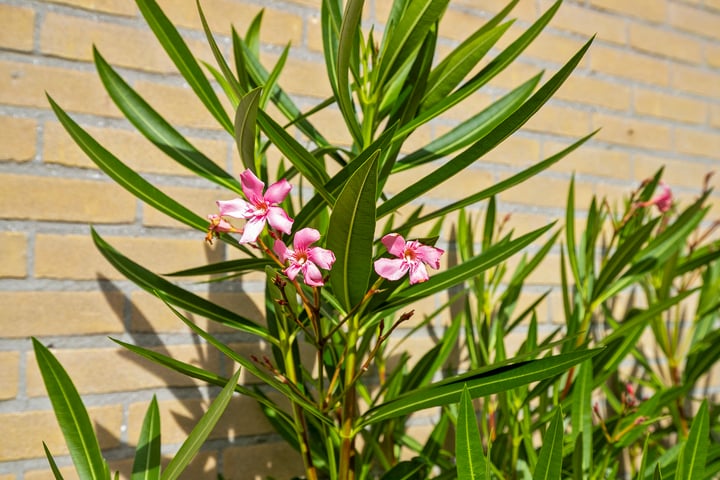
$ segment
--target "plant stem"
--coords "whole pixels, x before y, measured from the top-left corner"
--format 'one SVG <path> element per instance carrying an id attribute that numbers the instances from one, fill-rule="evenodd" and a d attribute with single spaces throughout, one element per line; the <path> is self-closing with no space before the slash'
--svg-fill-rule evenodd
<path id="1" fill-rule="evenodd" d="M 347 338 L 346 351 L 344 396 L 343 401 L 341 423 L 341 445 L 339 467 L 339 480 L 355 480 L 354 452 L 355 448 L 354 442 L 355 438 L 354 429 L 354 425 L 356 414 L 356 390 L 355 383 L 356 379 L 355 370 L 357 357 L 356 346 L 358 337 L 359 323 L 359 319 L 357 315 L 353 315 L 351 319 Z"/>

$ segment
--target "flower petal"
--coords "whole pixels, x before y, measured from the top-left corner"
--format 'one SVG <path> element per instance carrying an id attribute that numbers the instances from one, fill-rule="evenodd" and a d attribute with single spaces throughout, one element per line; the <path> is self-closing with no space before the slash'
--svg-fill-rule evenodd
<path id="1" fill-rule="evenodd" d="M 241 243 L 250 243 L 255 242 L 261 233 L 265 225 L 265 221 L 264 218 L 252 217 L 246 224 L 244 228 L 243 233 L 239 241 Z"/>
<path id="2" fill-rule="evenodd" d="M 293 241 L 293 245 L 296 251 L 304 251 L 308 250 L 309 246 L 320 239 L 320 234 L 318 230 L 311 228 L 307 227 L 298 231 L 295 235 Z"/>
<path id="3" fill-rule="evenodd" d="M 439 269 L 440 265 L 440 258 L 444 251 L 444 250 L 435 247 L 423 245 L 420 245 L 415 251 L 417 258 L 421 260 L 430 266 L 435 269 Z"/>
<path id="4" fill-rule="evenodd" d="M 428 273 L 425 266 L 422 262 L 415 262 L 410 265 L 409 272 L 409 281 L 410 285 L 427 281 L 429 278 Z"/>
<path id="5" fill-rule="evenodd" d="M 315 287 L 324 285 L 323 277 L 322 274 L 315 264 L 311 262 L 306 262 L 302 267 L 304 281 L 307 285 Z"/>
<path id="6" fill-rule="evenodd" d="M 273 250 L 282 262 L 285 262 L 289 257 L 294 252 L 286 247 L 285 243 L 280 240 L 275 240 L 273 247 Z"/>
<path id="7" fill-rule="evenodd" d="M 293 221 L 281 207 L 270 207 L 267 211 L 266 218 L 271 227 L 277 230 L 286 234 L 290 234 L 291 232 Z"/>
<path id="8" fill-rule="evenodd" d="M 292 187 L 290 183 L 287 180 L 283 179 L 269 186 L 264 196 L 265 201 L 269 203 L 278 204 L 282 202 L 286 197 L 289 193 Z"/>
<path id="9" fill-rule="evenodd" d="M 336 259 L 334 253 L 330 250 L 319 247 L 312 247 L 307 250 L 307 254 L 308 260 L 316 264 L 321 268 L 328 270 L 330 270 Z M 297 233 L 296 236 L 297 239 Z"/>
<path id="10" fill-rule="evenodd" d="M 256 205 L 262 202 L 263 196 L 264 183 L 257 178 L 252 171 L 246 170 L 240 174 L 241 183 L 243 192 L 247 198 L 252 204 Z"/>
<path id="11" fill-rule="evenodd" d="M 380 258 L 374 262 L 374 268 L 376 273 L 383 278 L 390 280 L 398 280 L 404 276 L 408 269 L 408 263 L 401 259 Z"/>
<path id="12" fill-rule="evenodd" d="M 246 218 L 249 210 L 252 210 L 252 206 L 242 199 L 237 198 L 229 201 L 216 201 L 219 210 L 220 216 L 229 216 L 235 218 Z"/>
<path id="13" fill-rule="evenodd" d="M 297 278 L 298 273 L 300 273 L 301 269 L 300 265 L 299 265 L 295 263 L 291 263 L 289 267 L 284 270 L 284 272 L 290 280 L 295 280 L 296 276 Z"/>
<path id="14" fill-rule="evenodd" d="M 381 240 L 383 244 L 387 249 L 389 253 L 397 257 L 403 257 L 405 247 L 406 243 L 404 238 L 400 235 L 396 233 L 391 233 L 384 236 Z"/>

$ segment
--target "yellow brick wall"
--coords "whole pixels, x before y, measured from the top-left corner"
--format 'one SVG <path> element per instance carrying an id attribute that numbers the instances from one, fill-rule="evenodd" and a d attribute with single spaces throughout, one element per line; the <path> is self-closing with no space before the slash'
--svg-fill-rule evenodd
<path id="1" fill-rule="evenodd" d="M 177 447 L 207 404 L 208 388 L 153 366 L 118 348 L 107 336 L 147 346 L 227 375 L 228 365 L 216 352 L 199 345 L 162 305 L 118 275 L 93 248 L 88 225 L 93 224 L 114 246 L 157 272 L 167 272 L 223 258 L 223 249 L 204 246 L 203 238 L 141 204 L 105 177 L 68 138 L 46 104 L 46 91 L 113 152 L 201 215 L 212 211 L 219 194 L 165 158 L 127 125 L 104 91 L 91 63 L 92 43 L 131 80 L 133 86 L 207 154 L 236 174 L 240 168 L 231 142 L 180 79 L 131 0 L 0 0 L 0 333 L 0 480 L 51 479 L 42 451 L 42 439 L 57 456 L 66 478 L 72 478 L 69 460 L 35 364 L 29 337 L 36 336 L 52 346 L 84 395 L 112 464 L 127 476 L 140 419 L 153 392 L 158 394 L 168 452 Z M 537 179 L 501 195 L 500 211 L 512 213 L 511 224 L 523 232 L 562 216 L 569 176 L 576 171 L 578 205 L 586 205 L 593 193 L 617 199 L 665 164 L 667 179 L 680 199 L 689 199 L 698 191 L 705 173 L 720 167 L 720 0 L 567 0 L 536 44 L 467 106 L 449 111 L 445 118 L 414 134 L 418 143 L 435 137 L 540 70 L 555 71 L 594 32 L 598 39 L 571 79 L 525 128 L 451 184 L 428 193 L 428 201 L 437 204 L 491 184 L 561 149 L 577 137 L 602 127 L 595 139 Z M 203 0 L 210 25 L 225 47 L 232 21 L 241 32 L 263 6 L 262 56 L 272 62 L 288 41 L 294 46 L 280 82 L 306 108 L 330 94 L 321 54 L 318 0 Z M 296 463 L 265 422 L 253 402 L 238 397 L 185 478 L 212 478 L 219 469 L 235 480 L 291 476 Z M 445 52 L 505 4 L 505 0 L 454 0 L 441 27 L 440 52 Z M 235 290 L 190 286 L 208 299 L 242 310 L 250 318 L 261 320 L 262 284 L 253 276 Z M 211 60 L 192 0 L 161 0 L 161 4 L 200 59 Z M 552 4 L 552 0 L 521 0 L 514 13 L 518 20 L 507 35 L 514 36 Z M 559 254 L 551 254 L 530 281 L 532 289 L 558 285 Z M 327 111 L 317 121 L 332 141 L 348 141 L 336 115 Z M 562 306 L 554 293 L 540 306 L 539 319 L 553 329 Z M 383 23 L 390 0 L 367 0 L 365 22 Z M 216 326 L 240 351 L 251 353 L 261 347 Z M 247 462 L 257 467 L 253 474 L 243 474 Z M 388 191 L 403 185 L 405 179 L 388 185 Z"/>

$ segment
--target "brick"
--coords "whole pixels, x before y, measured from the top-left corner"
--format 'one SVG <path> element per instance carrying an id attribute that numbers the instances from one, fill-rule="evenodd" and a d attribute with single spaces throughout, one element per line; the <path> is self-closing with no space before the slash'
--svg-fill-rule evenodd
<path id="1" fill-rule="evenodd" d="M 126 223 L 134 220 L 135 199 L 113 183 L 53 177 L 42 177 L 6 174 L 0 178 L 0 217 L 11 219 L 30 219 L 56 221 L 73 221 L 103 223 Z"/>
<path id="2" fill-rule="evenodd" d="M 614 82 L 609 82 L 605 80 L 594 77 L 586 77 L 576 73 L 570 76 L 557 91 L 554 98 L 590 105 L 595 105 L 615 110 L 620 110 L 624 111 L 628 110 L 631 104 L 631 88 L 626 85 Z"/>
<path id="3" fill-rule="evenodd" d="M 467 8 L 474 9 L 477 13 L 481 13 L 485 15 L 490 16 L 497 13 L 507 6 L 507 2 L 503 0 L 486 0 L 480 3 L 474 0 L 454 0 L 450 5 L 460 5 Z M 508 18 L 518 18 L 526 20 L 530 20 L 534 19 L 539 15 L 533 2 L 519 2 L 510 13 Z M 376 4 L 383 3 L 389 6 L 393 2 L 376 2 Z"/>
<path id="4" fill-rule="evenodd" d="M 229 36 L 231 23 L 243 38 L 250 23 L 260 10 L 260 6 L 241 3 L 231 0 L 206 0 L 201 4 L 211 30 Z M 278 45 L 284 45 L 290 42 L 295 45 L 300 45 L 302 33 L 302 20 L 299 16 L 279 9 L 266 7 L 264 11 L 260 37 L 262 42 Z M 175 25 L 198 30 L 203 30 L 195 2 L 189 2 L 182 0 L 162 0 L 157 2 Z"/>
<path id="5" fill-rule="evenodd" d="M 718 105 L 712 104 L 714 105 L 710 105 L 710 122 L 711 126 L 716 127 L 720 127 L 720 105 Z"/>
<path id="6" fill-rule="evenodd" d="M 602 129 L 596 134 L 595 139 L 612 143 L 656 150 L 669 150 L 672 148 L 671 139 L 671 132 L 669 127 L 632 118 L 620 117 L 598 113 L 593 115 L 593 127 Z"/>
<path id="7" fill-rule="evenodd" d="M 629 32 L 631 46 L 642 51 L 668 57 L 686 63 L 702 63 L 702 42 L 685 35 L 676 33 L 664 28 L 658 28 L 636 23 L 632 23 Z"/>
<path id="8" fill-rule="evenodd" d="M 541 72 L 541 70 L 536 66 L 525 63 L 521 60 L 516 60 L 495 77 L 491 80 L 490 84 L 508 89 L 515 88 Z"/>
<path id="9" fill-rule="evenodd" d="M 120 114 L 104 90 L 99 79 L 93 73 L 19 62 L 0 61 L 0 104 L 50 109 L 46 96 L 46 90 L 61 107 L 70 112 L 90 113 L 106 116 L 118 117 Z"/>
<path id="10" fill-rule="evenodd" d="M 317 52 L 323 52 L 323 45 L 321 23 L 321 17 L 318 15 L 307 16 L 305 25 L 306 35 L 306 47 L 311 50 Z"/>
<path id="11" fill-rule="evenodd" d="M 493 178 L 491 174 L 484 171 L 472 169 L 468 169 L 449 179 L 422 195 L 422 199 L 429 198 L 448 200 L 457 200 L 466 196 L 465 192 L 475 192 L 481 189 L 491 186 L 493 182 Z M 411 169 L 406 170 L 392 176 L 387 183 L 385 191 L 391 193 L 396 194 L 439 168 L 438 164 L 427 164 Z"/>
<path id="12" fill-rule="evenodd" d="M 548 254 L 533 272 L 525 279 L 525 285 L 532 286 L 556 286 L 560 285 L 560 259 L 559 255 L 553 254 Z M 517 270 L 518 265 L 523 255 L 518 254 L 512 257 L 507 261 L 508 269 L 508 277 Z M 531 303 L 530 301 L 527 305 L 528 307 Z M 530 252 L 529 257 L 533 255 Z"/>
<path id="13" fill-rule="evenodd" d="M 161 174 L 195 176 L 195 174 L 178 163 L 156 147 L 137 132 L 123 129 L 111 128 L 87 127 L 86 131 L 130 168 L 138 172 Z M 88 168 L 98 168 L 95 164 L 85 155 L 61 125 L 57 122 L 47 122 L 44 127 L 43 141 L 44 145 L 43 162 L 75 167 Z M 225 141 L 200 138 L 185 138 L 209 158 L 222 166 L 226 163 L 228 145 Z"/>
<path id="14" fill-rule="evenodd" d="M 618 77 L 656 85 L 665 86 L 669 84 L 670 70 L 668 62 L 647 56 L 598 45 L 592 48 L 590 60 L 591 68 L 594 72 L 598 72 Z"/>
<path id="15" fill-rule="evenodd" d="M 637 155 L 634 160 L 634 165 L 635 179 L 639 181 L 645 179 L 653 177 L 662 166 L 664 170 L 663 176 L 666 182 L 672 186 L 681 186 L 691 188 L 700 188 L 706 174 L 713 169 L 707 164 L 698 162 L 694 162 L 686 158 L 671 159 L 663 157 L 656 157 L 644 155 Z"/>
<path id="16" fill-rule="evenodd" d="M 103 258 L 94 245 L 90 236 L 42 234 L 37 236 L 35 244 L 35 273 L 37 277 L 44 278 L 89 279 L 105 278 L 110 279 L 120 279 L 124 278 Z M 203 239 L 191 240 L 147 237 L 139 238 L 102 236 L 108 243 L 135 262 L 155 272 L 166 273 L 219 261 L 219 252 L 207 248 Z"/>
<path id="17" fill-rule="evenodd" d="M 0 424 L 2 428 L 3 434 L 0 438 L 0 461 L 4 461 L 43 457 L 42 441 L 44 441 L 54 456 L 67 455 L 69 454 L 53 411 L 47 411 L 26 411 L 0 414 Z M 101 448 L 112 448 L 120 445 L 119 437 L 121 432 L 122 416 L 122 408 L 119 404 L 114 406 L 92 407 L 88 408 L 88 412 L 96 430 Z"/>
<path id="18" fill-rule="evenodd" d="M 540 143 L 536 140 L 516 135 L 510 137 L 504 141 L 497 147 L 481 158 L 481 162 L 500 163 L 515 166 L 523 166 L 536 163 L 540 158 Z"/>
<path id="19" fill-rule="evenodd" d="M 0 153 L 0 162 L 8 161 L 19 162 L 25 162 L 33 159 L 36 154 L 36 134 L 37 124 L 35 120 L 24 118 L 4 116 L 0 116 L 0 145 L 4 145 Z"/>
<path id="20" fill-rule="evenodd" d="M 0 277 L 23 278 L 27 276 L 27 235 L 19 232 L 2 232 L 0 235 L 0 244 L 2 247 L 0 250 Z"/>
<path id="21" fill-rule="evenodd" d="M 81 395 L 170 387 L 188 387 L 204 383 L 189 378 L 165 367 L 151 362 L 128 350 L 117 348 L 91 348 L 54 349 L 53 352 L 70 376 Z M 219 354 L 213 349 L 206 346 L 192 345 L 174 345 L 169 347 L 152 347 L 151 350 L 170 356 L 175 359 L 215 372 L 219 371 Z M 45 396 L 45 390 L 37 365 L 32 354 L 28 354 L 27 395 L 31 397 Z M 107 345 L 112 345 L 108 339 Z"/>
<path id="22" fill-rule="evenodd" d="M 35 14 L 32 9 L 12 6 L 4 4 L 0 6 L 0 47 L 13 50 L 26 51 L 30 51 L 33 49 L 34 39 L 33 40 L 34 30 Z"/>
<path id="23" fill-rule="evenodd" d="M 0 371 L 0 400 L 7 400 L 15 398 L 18 393 L 19 371 L 19 363 L 20 357 L 18 352 L 8 351 L 0 351 L 0 363 L 3 367 Z"/>
<path id="24" fill-rule="evenodd" d="M 231 440 L 244 436 L 269 434 L 275 431 L 265 417 L 255 400 L 246 396 L 234 396 L 218 423 L 209 436 L 210 439 L 224 439 Z M 186 400 L 174 400 L 158 402 L 160 413 L 161 437 L 164 445 L 169 444 L 181 443 L 185 440 L 200 418 L 208 408 L 208 402 L 200 399 L 188 399 Z M 139 436 L 141 427 L 149 402 L 132 403 L 129 408 L 129 421 L 128 437 L 134 443 Z"/>
<path id="25" fill-rule="evenodd" d="M 123 0 L 46 0 L 48 2 L 82 8 L 87 10 L 126 16 L 135 16 L 138 12 L 134 3 Z"/>
<path id="26" fill-rule="evenodd" d="M 323 62 L 304 60 L 296 58 L 288 57 L 279 79 L 279 85 L 288 93 L 309 96 L 324 99 L 332 95 L 332 90 L 327 76 L 327 72 Z M 275 64 L 279 57 L 273 56 L 261 55 L 261 60 L 269 71 Z"/>
<path id="27" fill-rule="evenodd" d="M 162 116 L 175 127 L 179 125 L 190 127 L 212 129 L 222 129 L 220 125 L 201 102 L 194 92 L 188 88 L 155 83 L 146 81 L 139 81 L 135 83 L 135 90 Z M 227 107 L 226 112 L 231 111 Z M 231 119 L 232 115 L 228 114 Z"/>
<path id="28" fill-rule="evenodd" d="M 225 189 L 221 190 L 215 190 L 191 188 L 179 187 L 162 188 L 165 193 L 201 216 L 204 217 L 209 214 L 217 212 L 216 200 L 227 200 L 238 197 L 238 195 Z M 150 206 L 143 204 L 143 224 L 149 226 L 160 226 L 177 228 L 185 225 L 180 222 L 169 217 L 163 213 Z M 238 226 L 242 226 L 243 221 L 239 221 Z"/>
<path id="29" fill-rule="evenodd" d="M 325 108 L 312 116 L 311 120 L 314 126 L 325 136 L 327 140 L 333 144 L 347 146 L 352 145 L 352 137 L 340 111 L 336 109 Z"/>
<path id="30" fill-rule="evenodd" d="M 524 54 L 538 59 L 548 61 L 560 65 L 564 65 L 582 47 L 589 37 L 586 39 L 578 39 L 564 35 L 560 35 L 545 31 L 534 41 L 529 45 Z M 580 62 L 577 68 L 581 68 L 588 63 L 588 57 L 587 53 Z"/>
<path id="31" fill-rule="evenodd" d="M 716 68 L 720 68 L 720 45 L 716 45 L 713 43 L 706 43 L 704 50 L 704 57 L 708 65 Z"/>
<path id="32" fill-rule="evenodd" d="M 676 148 L 678 152 L 687 154 L 704 156 L 716 159 L 720 159 L 720 134 L 710 133 L 683 128 L 675 128 L 675 136 Z"/>
<path id="33" fill-rule="evenodd" d="M 704 3 L 705 6 L 716 10 L 720 10 L 720 0 L 705 0 Z"/>
<path id="34" fill-rule="evenodd" d="M 648 20 L 656 23 L 662 22 L 667 18 L 668 12 L 667 2 L 664 0 L 636 0 L 631 2 L 627 2 L 623 0 L 590 0 L 590 5 L 600 9 L 626 14 Z"/>
<path id="35" fill-rule="evenodd" d="M 5 310 L 6 314 L 5 319 L 0 321 L 4 337 L 15 338 L 34 336 L 117 333 L 123 333 L 123 295 L 119 292 L 76 292 L 15 291 L 11 292 L 0 292 L 0 304 L 6 305 Z"/>
<path id="36" fill-rule="evenodd" d="M 706 71 L 696 68 L 679 65 L 674 65 L 672 72 L 672 87 L 675 89 L 700 95 L 716 98 L 720 98 L 720 74 L 713 72 Z"/>
<path id="37" fill-rule="evenodd" d="M 608 178 L 626 179 L 631 177 L 631 162 L 630 155 L 626 152 L 610 148 L 599 148 L 582 145 L 552 167 L 553 171 L 570 173 L 572 172 Z M 568 147 L 569 143 L 562 143 L 547 141 L 543 145 L 543 153 L 546 158 Z"/>
<path id="38" fill-rule="evenodd" d="M 704 123 L 707 117 L 707 107 L 705 102 L 679 96 L 677 93 L 673 94 L 667 94 L 655 91 L 643 89 L 638 87 L 635 91 L 634 101 L 635 111 L 640 114 L 653 116 L 666 119 L 690 123 Z"/>
<path id="39" fill-rule="evenodd" d="M 159 299 L 144 292 L 135 292 L 131 298 L 131 331 L 136 332 L 184 332 L 190 329 Z M 235 293 L 211 292 L 209 293 L 198 293 L 198 295 L 249 319 L 261 325 L 265 325 L 264 316 L 264 294 L 258 293 L 234 292 Z M 211 332 L 235 332 L 236 330 L 213 321 L 204 319 L 181 311 L 197 325 L 202 328 Z"/>
<path id="40" fill-rule="evenodd" d="M 546 133 L 552 133 L 565 136 L 578 137 L 586 135 L 591 132 L 590 119 L 591 117 L 589 112 L 568 108 L 560 107 L 550 104 L 546 104 L 522 127 L 528 130 Z"/>
<path id="41" fill-rule="evenodd" d="M 716 39 L 720 39 L 720 30 L 717 25 L 720 25 L 720 14 L 703 9 L 671 2 L 669 14 L 669 24 L 678 29 Z"/>
<path id="42" fill-rule="evenodd" d="M 44 54 L 77 60 L 93 61 L 93 45 L 95 45 L 103 56 L 111 65 L 163 72 L 176 72 L 174 65 L 150 31 L 96 20 L 52 13 L 48 13 L 45 17 L 41 28 L 40 49 Z"/>
<path id="43" fill-rule="evenodd" d="M 549 207 L 564 208 L 567 201 L 567 193 L 569 186 L 569 179 L 560 179 L 541 176 L 535 176 L 519 185 L 500 194 L 500 201 L 517 204 L 528 205 L 535 207 Z M 576 203 L 579 205 L 589 205 L 592 194 L 590 183 L 576 181 L 575 189 L 576 191 Z"/>
<path id="44" fill-rule="evenodd" d="M 13 474 L 0 474 L 0 480 L 16 480 L 16 476 Z"/>
<path id="45" fill-rule="evenodd" d="M 628 21 L 622 17 L 600 11 L 596 11 L 582 6 L 564 3 L 554 16 L 550 24 L 551 28 L 564 30 L 585 37 L 592 33 L 596 33 L 598 39 L 624 45 L 627 40 L 627 25 Z M 554 3 L 552 0 L 541 0 L 541 4 L 544 11 Z M 589 31 L 588 26 L 592 26 Z"/>

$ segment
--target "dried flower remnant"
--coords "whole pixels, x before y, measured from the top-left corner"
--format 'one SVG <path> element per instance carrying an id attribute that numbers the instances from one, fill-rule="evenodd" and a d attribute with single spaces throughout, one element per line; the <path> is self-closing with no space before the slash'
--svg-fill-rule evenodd
<path id="1" fill-rule="evenodd" d="M 406 241 L 400 234 L 393 233 L 383 236 L 382 241 L 390 254 L 399 258 L 381 258 L 375 261 L 374 266 L 376 273 L 387 280 L 398 280 L 408 273 L 410 285 L 427 281 L 429 277 L 426 267 L 427 265 L 434 269 L 439 269 L 439 260 L 444 250 L 434 247 L 425 245 L 416 240 Z"/>
<path id="2" fill-rule="evenodd" d="M 296 233 L 293 242 L 293 249 L 288 248 L 281 240 L 276 240 L 273 249 L 282 262 L 289 262 L 289 266 L 283 272 L 293 281 L 299 273 L 302 273 L 304 281 L 307 285 L 315 287 L 323 286 L 324 282 L 322 274 L 319 269 L 330 270 L 335 261 L 335 254 L 330 250 L 319 247 L 309 246 L 320 239 L 320 234 L 317 230 L 310 228 L 303 228 Z"/>
<path id="3" fill-rule="evenodd" d="M 643 202 L 638 203 L 638 207 L 647 207 L 653 205 L 655 205 L 661 213 L 667 212 L 672 206 L 673 201 L 673 197 L 672 192 L 669 186 L 663 182 L 660 182 L 659 185 L 661 189 L 661 192 L 649 201 Z"/>

